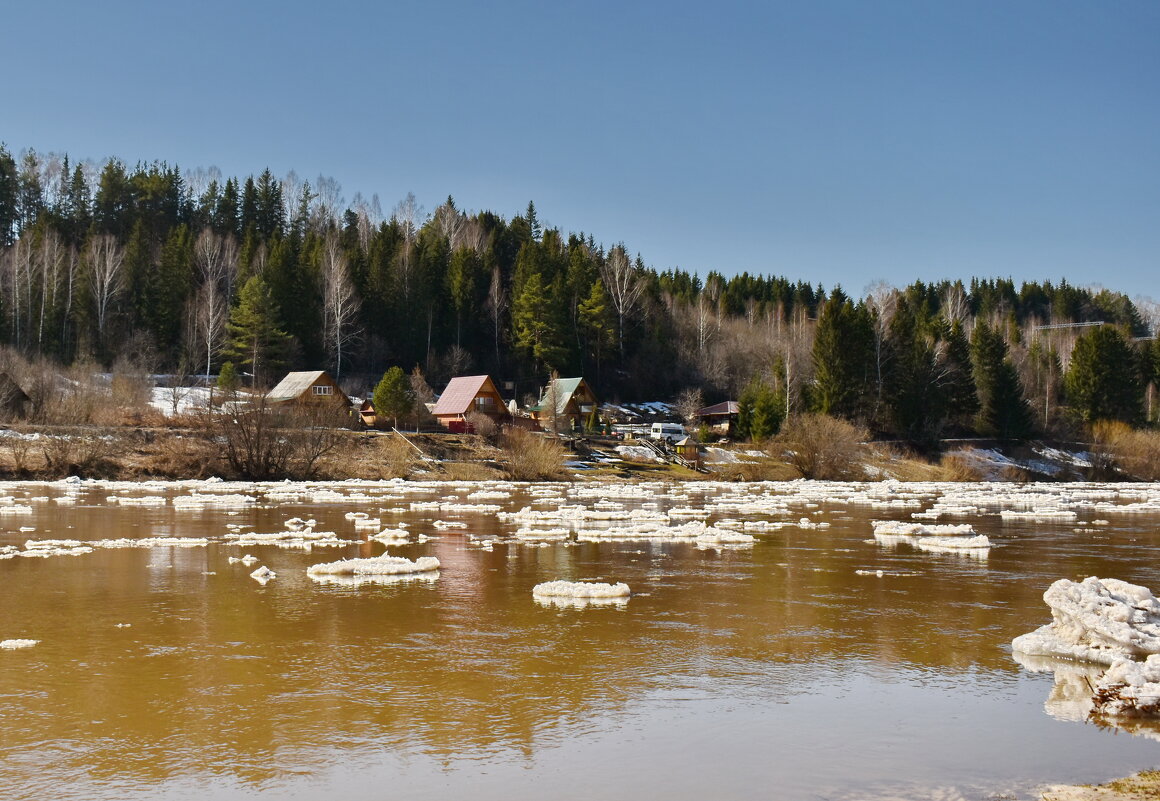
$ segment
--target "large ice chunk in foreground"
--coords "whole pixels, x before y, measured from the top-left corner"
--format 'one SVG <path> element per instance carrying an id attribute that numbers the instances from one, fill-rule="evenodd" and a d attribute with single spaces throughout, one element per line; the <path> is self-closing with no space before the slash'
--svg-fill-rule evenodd
<path id="1" fill-rule="evenodd" d="M 1044 594 L 1044 600 L 1052 610 L 1053 623 L 1014 639 L 1011 646 L 1014 650 L 1031 655 L 1063 657 L 1109 665 L 1121 658 L 1139 660 L 1151 654 L 1160 654 L 1160 603 L 1148 589 L 1119 580 L 1090 577 L 1079 583 L 1063 579 L 1052 584 Z"/>
<path id="2" fill-rule="evenodd" d="M 414 561 L 401 557 L 384 555 L 379 557 L 365 558 L 355 558 L 311 565 L 307 570 L 308 575 L 390 575 L 408 573 L 414 573 L 438 570 L 441 564 L 436 557 L 420 557 Z"/>

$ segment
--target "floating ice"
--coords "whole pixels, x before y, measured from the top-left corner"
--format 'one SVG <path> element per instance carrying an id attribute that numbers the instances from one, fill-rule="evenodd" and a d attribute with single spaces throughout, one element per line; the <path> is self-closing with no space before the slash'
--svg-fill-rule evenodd
<path id="1" fill-rule="evenodd" d="M 589 598 L 626 598 L 631 595 L 631 591 L 627 584 L 623 583 L 612 584 L 596 582 L 573 582 L 558 580 L 536 585 L 533 589 L 533 596 L 544 597 Z"/>
<path id="2" fill-rule="evenodd" d="M 240 563 L 246 566 L 248 566 L 258 561 L 257 557 L 255 557 L 247 553 L 244 557 L 229 557 L 227 561 L 231 564 Z"/>
<path id="3" fill-rule="evenodd" d="M 261 566 L 250 574 L 250 577 L 264 584 L 269 580 L 276 577 L 276 573 L 266 566 Z"/>
<path id="4" fill-rule="evenodd" d="M 379 585 L 385 585 L 416 582 L 420 583 L 437 581 L 440 574 L 438 570 L 432 570 L 415 573 L 379 574 L 334 574 L 308 573 L 309 577 L 314 581 L 320 584 L 350 587 L 356 587 L 368 584 Z"/>
<path id="5" fill-rule="evenodd" d="M 436 557 L 420 557 L 414 561 L 401 557 L 385 556 L 349 559 L 312 565 L 307 570 L 307 575 L 388 575 L 425 572 L 439 569 L 440 563 Z"/>
<path id="6" fill-rule="evenodd" d="M 26 648 L 34 646 L 40 642 L 39 640 L 31 639 L 9 639 L 0 641 L 0 649 L 14 650 L 15 649 Z"/>
<path id="7" fill-rule="evenodd" d="M 1013 650 L 1036 656 L 1054 656 L 1110 665 L 1119 658 L 1140 659 L 1153 654 L 1160 654 L 1160 603 L 1147 588 L 1119 580 L 1090 577 L 1081 582 L 1062 579 L 1052 584 L 1042 596 L 1052 611 L 1053 623 L 1016 638 L 1012 643 Z"/>
<path id="8" fill-rule="evenodd" d="M 1104 675 L 1095 689 L 1093 713 L 1102 715 L 1160 716 L 1160 654 L 1152 654 L 1142 663 L 1124 659 L 1115 662 Z"/>

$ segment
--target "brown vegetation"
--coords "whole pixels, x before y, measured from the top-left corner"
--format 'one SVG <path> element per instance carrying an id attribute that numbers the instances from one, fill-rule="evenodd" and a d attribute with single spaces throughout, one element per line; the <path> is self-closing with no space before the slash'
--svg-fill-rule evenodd
<path id="1" fill-rule="evenodd" d="M 864 463 L 869 453 L 865 444 L 869 436 L 866 430 L 841 419 L 818 414 L 803 414 L 792 417 L 784 423 L 781 432 L 773 441 L 773 448 L 785 452 L 785 458 L 804 478 L 827 480 L 858 480 L 865 477 Z"/>
<path id="2" fill-rule="evenodd" d="M 1104 466 L 1117 469 L 1135 478 L 1150 481 L 1160 480 L 1160 431 L 1134 430 L 1122 423 L 1105 421 L 1092 424 L 1092 436 L 1096 457 Z"/>
<path id="3" fill-rule="evenodd" d="M 564 478 L 566 474 L 563 465 L 565 450 L 557 439 L 528 431 L 517 427 L 507 427 L 503 430 L 501 445 L 506 463 L 505 471 L 508 478 L 516 480 L 554 480 Z"/>

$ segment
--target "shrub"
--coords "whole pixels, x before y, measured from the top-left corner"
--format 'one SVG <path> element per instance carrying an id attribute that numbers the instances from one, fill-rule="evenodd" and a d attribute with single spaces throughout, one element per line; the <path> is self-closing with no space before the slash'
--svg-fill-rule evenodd
<path id="1" fill-rule="evenodd" d="M 868 438 L 868 431 L 844 420 L 820 414 L 802 414 L 787 420 L 775 441 L 775 446 L 786 451 L 787 460 L 804 478 L 828 480 L 857 480 L 865 477 L 864 461 L 867 457 L 865 442 Z"/>
<path id="2" fill-rule="evenodd" d="M 553 437 L 540 435 L 517 427 L 504 427 L 501 439 L 501 446 L 505 456 L 507 477 L 516 480 L 550 480 L 564 477 L 563 462 L 565 450 L 559 441 Z"/>

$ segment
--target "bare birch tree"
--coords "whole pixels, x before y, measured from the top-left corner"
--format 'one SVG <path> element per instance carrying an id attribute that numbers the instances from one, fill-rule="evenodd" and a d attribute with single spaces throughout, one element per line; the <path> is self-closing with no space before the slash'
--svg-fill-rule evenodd
<path id="1" fill-rule="evenodd" d="M 880 413 L 883 401 L 884 378 L 887 356 L 886 342 L 890 326 L 898 307 L 900 292 L 882 280 L 868 286 L 866 293 L 866 302 L 874 312 L 874 349 L 876 384 L 875 417 Z"/>
<path id="2" fill-rule="evenodd" d="M 194 262 L 200 284 L 193 297 L 194 309 L 191 317 L 199 347 L 204 348 L 206 381 L 211 373 L 213 359 L 224 345 L 225 337 L 225 326 L 228 319 L 232 293 L 238 267 L 238 245 L 232 236 L 221 236 L 206 227 L 199 236 L 194 246 Z"/>
<path id="3" fill-rule="evenodd" d="M 399 279 L 404 298 L 410 298 L 411 273 L 413 257 L 413 251 L 420 227 L 422 223 L 423 211 L 417 202 L 413 192 L 408 192 L 405 198 L 397 204 L 392 213 L 392 218 L 398 224 L 403 237 L 403 242 L 399 259 Z"/>
<path id="4" fill-rule="evenodd" d="M 124 258 L 124 251 L 113 236 L 105 234 L 92 237 L 87 250 L 88 277 L 96 312 L 98 338 L 103 345 L 111 305 L 124 289 L 124 277 L 122 269 Z"/>
<path id="5" fill-rule="evenodd" d="M 323 319 L 327 348 L 334 361 L 336 381 L 341 375 L 344 347 L 354 341 L 358 334 L 354 327 L 359 307 L 359 303 L 349 271 L 347 257 L 343 251 L 337 234 L 331 233 L 324 242 L 322 252 L 321 273 L 323 285 Z"/>
<path id="6" fill-rule="evenodd" d="M 618 320 L 618 338 L 620 354 L 624 356 L 624 336 L 625 320 L 635 308 L 646 288 L 646 282 L 640 271 L 627 256 L 623 245 L 619 244 L 612 248 L 607 259 L 600 266 L 600 273 Z"/>
<path id="7" fill-rule="evenodd" d="M 493 268 L 486 305 L 494 325 L 494 334 L 496 363 L 498 366 L 500 359 L 500 338 L 501 322 L 510 300 L 503 286 L 502 275 L 498 265 Z"/>

